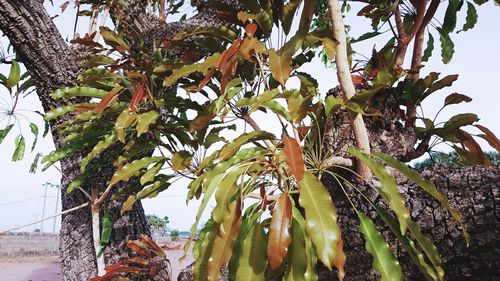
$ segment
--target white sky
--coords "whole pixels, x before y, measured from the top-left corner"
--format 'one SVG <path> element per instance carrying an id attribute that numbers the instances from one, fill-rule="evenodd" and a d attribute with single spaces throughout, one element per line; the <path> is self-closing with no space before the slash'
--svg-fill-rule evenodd
<path id="1" fill-rule="evenodd" d="M 449 74 L 461 74 L 453 87 L 436 92 L 424 102 L 425 116 L 433 116 L 438 111 L 447 95 L 454 92 L 465 94 L 473 98 L 471 103 L 452 106 L 441 114 L 439 120 L 445 120 L 455 114 L 466 112 L 476 113 L 481 119 L 479 123 L 490 128 L 495 134 L 500 135 L 500 116 L 498 107 L 500 103 L 500 93 L 496 85 L 500 75 L 498 68 L 500 57 L 498 53 L 500 42 L 500 31 L 498 26 L 500 15 L 500 7 L 494 7 L 493 3 L 488 3 L 478 8 L 479 22 L 472 31 L 452 35 L 456 46 L 453 61 L 447 65 L 442 64 L 440 56 L 439 39 L 435 36 L 435 44 L 434 55 L 423 70 L 423 74 L 433 71 L 442 72 L 441 78 Z M 19 127 L 15 127 L 0 146 L 0 227 L 0 231 L 20 225 L 27 224 L 41 218 L 44 189 L 42 185 L 47 182 L 57 184 L 61 181 L 59 172 L 53 166 L 43 173 L 39 168 L 36 174 L 27 173 L 36 153 L 46 154 L 54 149 L 51 137 L 40 138 L 33 154 L 27 153 L 22 161 L 12 163 L 10 159 L 14 148 L 14 139 L 19 133 Z M 194 221 L 198 205 L 196 201 L 191 201 L 188 207 L 185 203 L 187 181 L 179 181 L 153 200 L 143 200 L 143 205 L 147 214 L 155 214 L 161 217 L 169 215 L 170 221 L 169 227 L 173 229 L 188 230 Z M 337 83 L 335 69 L 327 69 L 318 61 L 305 66 L 300 70 L 312 73 L 318 80 L 322 94 Z M 354 8 L 344 21 L 352 27 L 350 35 L 356 38 L 369 29 L 368 20 L 354 16 L 359 8 Z M 72 33 L 74 14 L 72 7 L 68 7 L 67 11 L 55 20 L 65 38 Z M 19 101 L 18 108 L 42 110 L 35 93 Z M 55 213 L 56 188 L 48 187 L 45 217 Z M 358 43 L 354 47 L 357 51 L 369 57 L 374 43 L 370 40 Z M 22 132 L 27 141 L 27 150 L 31 147 L 32 138 L 27 121 L 23 121 Z M 43 130 L 43 123 L 38 115 L 26 111 L 26 116 Z M 52 219 L 44 223 L 44 231 L 52 231 Z M 257 121 L 263 124 L 264 129 L 268 126 L 264 116 L 260 116 Z M 7 92 L 1 87 L 0 98 L 9 99 Z M 32 231 L 35 227 L 40 228 L 39 224 L 21 229 L 25 231 Z M 377 49 L 384 45 L 385 40 L 380 39 L 377 43 Z M 4 37 L 0 40 L 5 50 L 8 44 Z M 464 14 L 459 19 L 457 26 L 462 27 Z M 5 67 L 1 67 L 0 72 L 4 74 L 9 73 Z M 87 30 L 85 24 L 80 24 L 79 30 Z M 208 218 L 209 207 L 205 213 L 204 219 Z M 5 121 L 0 123 L 2 129 L 6 126 Z M 56 7 L 63 1 L 55 1 Z M 59 229 L 59 218 L 57 218 L 57 229 Z M 58 9 L 49 8 L 53 12 Z M 438 14 L 437 19 L 443 19 Z"/>

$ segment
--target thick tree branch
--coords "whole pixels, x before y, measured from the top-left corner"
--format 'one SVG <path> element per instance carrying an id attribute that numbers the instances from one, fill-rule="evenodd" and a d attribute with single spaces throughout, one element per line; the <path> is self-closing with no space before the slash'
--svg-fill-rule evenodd
<path id="1" fill-rule="evenodd" d="M 328 0 L 327 2 L 332 23 L 332 29 L 334 38 L 338 41 L 335 57 L 337 66 L 337 74 L 342 91 L 346 100 L 351 99 L 355 94 L 355 89 L 352 81 L 347 54 L 347 50 L 345 28 L 343 22 L 339 0 Z M 351 127 L 352 127 L 357 147 L 366 153 L 370 153 L 370 148 L 367 130 L 361 115 L 358 115 L 351 119 Z M 357 171 L 360 176 L 366 179 L 371 177 L 371 171 L 360 161 L 357 162 Z"/>

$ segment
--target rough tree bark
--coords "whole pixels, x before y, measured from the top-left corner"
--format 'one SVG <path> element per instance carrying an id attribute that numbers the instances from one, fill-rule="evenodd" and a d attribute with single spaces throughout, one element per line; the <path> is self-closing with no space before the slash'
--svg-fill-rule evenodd
<path id="1" fill-rule="evenodd" d="M 402 176 L 397 177 L 401 189 L 405 195 L 413 218 L 421 226 L 422 232 L 430 237 L 435 243 L 441 253 L 445 272 L 445 280 L 499 280 L 500 272 L 499 247 L 500 199 L 500 167 L 458 167 L 434 166 L 420 171 L 424 178 L 433 181 L 441 192 L 450 199 L 450 204 L 459 210 L 471 237 L 471 245 L 467 247 L 458 225 L 440 204 L 422 192 L 419 188 Z M 359 223 L 352 208 L 341 191 L 333 181 L 325 180 L 337 207 L 347 255 L 346 274 L 345 280 L 378 280 L 377 274 L 372 268 L 372 257 L 366 253 L 363 237 L 359 231 Z M 351 190 L 350 194 L 362 211 L 372 216 L 378 224 L 379 229 L 389 242 L 401 263 L 407 280 L 425 280 L 400 246 L 393 235 L 381 222 L 377 221 L 375 213 Z M 321 280 L 336 280 L 336 273 L 329 272 L 325 267 L 318 267 Z M 367 187 L 357 186 L 378 203 L 382 201 Z"/>
<path id="2" fill-rule="evenodd" d="M 62 105 L 62 101 L 50 98 L 49 94 L 58 88 L 73 85 L 74 79 L 81 70 L 77 60 L 77 56 L 63 39 L 40 1 L 22 1 L 0 0 L 0 29 L 9 39 L 15 50 L 18 57 L 36 82 L 36 91 L 45 111 Z M 63 279 L 72 281 L 87 280 L 96 274 L 95 253 L 93 247 L 90 210 L 88 207 L 62 216 L 60 247 Z M 124 198 L 121 198 L 106 205 L 113 220 L 113 233 L 110 244 L 106 251 L 106 257 L 109 262 L 114 262 L 126 254 L 124 245 L 127 240 L 136 238 L 141 233 L 149 234 L 149 229 L 144 216 L 144 212 L 140 203 L 135 204 L 132 210 L 124 216 L 120 216 L 119 211 Z M 65 192 L 67 186 L 79 172 L 79 155 L 61 160 L 63 194 L 62 195 L 62 206 L 63 210 L 71 208 L 88 201 L 86 197 L 78 191 L 70 193 Z M 109 170 L 103 172 L 97 177 L 95 182 L 89 184 L 104 186 L 111 176 L 113 170 L 111 165 Z M 61 118 L 51 124 L 56 149 L 64 145 L 63 139 L 57 136 L 53 126 L 65 120 Z"/>

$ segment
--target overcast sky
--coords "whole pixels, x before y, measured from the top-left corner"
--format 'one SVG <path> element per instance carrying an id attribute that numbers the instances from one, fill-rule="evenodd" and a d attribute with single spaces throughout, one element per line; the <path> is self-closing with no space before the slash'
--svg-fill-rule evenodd
<path id="1" fill-rule="evenodd" d="M 439 120 L 445 120 L 455 114 L 466 112 L 474 112 L 481 118 L 480 124 L 489 127 L 495 134 L 500 135 L 500 95 L 497 84 L 500 78 L 498 67 L 500 63 L 500 32 L 499 27 L 500 9 L 489 2 L 478 9 L 479 22 L 472 31 L 452 35 L 456 46 L 453 61 L 447 65 L 442 64 L 440 56 L 439 39 L 435 36 L 436 46 L 432 57 L 423 70 L 423 74 L 433 71 L 441 72 L 443 76 L 451 74 L 460 74 L 458 81 L 451 87 L 435 93 L 424 102 L 425 116 L 433 116 L 439 109 L 447 95 L 454 92 L 465 94 L 473 98 L 472 103 L 457 105 L 445 110 L 440 116 Z M 22 161 L 12 163 L 10 159 L 14 148 L 14 139 L 20 132 L 20 128 L 16 126 L 0 146 L 0 220 L 0 231 L 19 225 L 24 225 L 41 218 L 43 206 L 44 190 L 43 184 L 47 182 L 55 184 L 60 183 L 60 174 L 53 166 L 43 173 L 39 168 L 36 174 L 27 173 L 36 153 L 47 154 L 54 149 L 51 137 L 40 138 L 33 154 L 27 153 Z M 181 230 L 188 230 L 194 220 L 198 202 L 192 201 L 187 207 L 185 201 L 187 181 L 178 181 L 169 189 L 153 200 L 142 200 L 147 214 L 155 214 L 161 217 L 169 215 L 170 221 L 169 227 Z M 337 84 L 335 69 L 327 68 L 317 61 L 303 67 L 302 70 L 310 73 L 318 79 L 322 93 Z M 369 27 L 368 20 L 354 16 L 358 9 L 354 8 L 344 22 L 352 27 L 350 36 L 357 37 L 367 31 Z M 68 7 L 67 12 L 54 19 L 66 39 L 72 32 L 74 13 L 72 7 Z M 49 186 L 46 199 L 45 217 L 55 213 L 57 189 Z M 20 101 L 18 108 L 41 110 L 40 103 L 33 93 Z M 369 57 L 375 41 L 364 41 L 353 46 L 357 51 Z M 21 131 L 27 140 L 27 147 L 31 147 L 32 137 L 25 119 Z M 43 129 L 43 121 L 35 114 L 25 110 L 26 117 Z M 4 88 L 0 88 L 0 98 L 11 102 Z M 52 231 L 52 219 L 43 224 L 44 231 Z M 385 39 L 375 40 L 377 49 L 384 45 Z M 30 231 L 41 226 L 39 225 L 23 228 L 24 231 Z M 4 36 L 1 40 L 3 48 L 7 48 L 8 44 Z M 465 15 L 461 15 L 457 26 L 461 27 Z M 8 69 L 0 66 L 0 72 L 4 74 L 8 73 Z M 55 14 L 58 9 L 50 8 L 51 14 Z M 80 23 L 80 30 L 86 30 L 86 26 Z M 0 129 L 5 128 L 5 120 L 0 125 Z M 60 5 L 59 1 L 53 1 L 56 6 Z M 208 210 L 204 216 L 205 220 L 209 214 Z M 59 218 L 55 229 L 59 229 Z M 264 116 L 260 116 L 259 120 L 264 120 Z M 262 122 L 265 129 L 267 122 Z M 441 20 L 443 16 L 436 16 Z"/>

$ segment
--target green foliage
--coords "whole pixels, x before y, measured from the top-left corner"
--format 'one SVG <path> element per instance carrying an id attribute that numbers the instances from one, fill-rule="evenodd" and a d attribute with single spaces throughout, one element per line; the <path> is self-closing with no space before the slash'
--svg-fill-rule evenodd
<path id="1" fill-rule="evenodd" d="M 104 27 L 100 29 L 107 46 L 98 46 L 88 70 L 81 74 L 75 87 L 59 89 L 52 94 L 53 98 L 92 97 L 89 104 L 67 105 L 47 113 L 46 119 L 57 118 L 68 113 L 74 114 L 56 128 L 66 141 L 65 146 L 45 157 L 43 161 L 49 165 L 71 155 L 85 151 L 80 165 L 81 173 L 67 189 L 85 188 L 83 183 L 111 162 L 116 170 L 107 187 L 119 190 L 112 198 L 128 196 L 120 211 L 127 212 L 139 200 L 156 196 L 181 177 L 189 178 L 187 201 L 203 197 L 190 235 L 194 238 L 203 213 L 214 196 L 216 204 L 193 247 L 195 280 L 219 280 L 221 267 L 228 265 L 231 277 L 248 280 L 267 280 L 283 275 L 286 280 L 318 280 L 315 267 L 318 260 L 331 270 L 337 269 L 339 278 L 343 278 L 346 259 L 336 211 L 330 194 L 321 180 L 327 174 L 337 180 L 349 201 L 351 194 L 342 188 L 356 175 L 348 172 L 347 179 L 337 173 L 336 165 L 326 163 L 332 155 L 324 152 L 322 131 L 327 118 L 344 108 L 354 114 L 377 115 L 369 106 L 379 93 L 391 93 L 399 105 L 414 107 L 435 92 L 451 85 L 459 75 L 448 75 L 439 80 L 439 74 L 434 72 L 421 79 L 414 79 L 398 65 L 394 65 L 397 52 L 394 39 L 372 57 L 357 78 L 357 93 L 351 100 L 330 96 L 324 101 L 319 98 L 318 83 L 311 73 L 305 73 L 301 67 L 319 53 L 333 62 L 338 42 L 332 37 L 324 1 L 292 1 L 282 3 L 243 1 L 246 10 L 236 13 L 233 7 L 226 7 L 234 24 L 230 26 L 207 27 L 200 26 L 174 34 L 166 46 L 155 46 L 154 52 L 131 39 L 143 37 L 132 30 L 118 33 Z M 379 182 L 374 187 L 396 218 L 378 206 L 374 209 L 394 233 L 428 280 L 442 280 L 441 260 L 434 245 L 411 219 L 405 200 L 387 166 L 391 166 L 407 176 L 447 208 L 458 222 L 460 217 L 434 185 L 422 179 L 403 164 L 382 154 L 366 154 L 355 148 L 341 151 L 353 155 L 374 173 Z M 441 124 L 422 117 L 425 128 L 416 128 L 420 140 L 434 136 L 453 143 L 464 154 L 479 152 L 473 137 L 462 129 L 478 120 L 474 114 L 460 114 Z M 367 241 L 366 250 L 374 256 L 374 267 L 385 280 L 403 280 L 401 269 L 394 255 L 369 217 L 357 211 L 361 231 Z M 442 27 L 438 27 L 445 63 L 453 56 L 453 43 L 450 35 L 456 26 L 459 3 L 451 1 Z M 358 13 L 371 19 L 375 28 L 392 17 L 401 1 L 368 4 Z M 315 5 L 314 19 L 302 18 L 297 30 L 293 33 L 295 17 L 299 7 L 311 8 Z M 469 101 L 467 96 L 453 94 L 446 98 L 443 107 Z M 487 141 L 495 147 L 499 141 L 486 128 L 477 127 Z M 476 21 L 473 8 L 469 8 L 465 30 L 472 28 Z M 375 29 L 350 43 L 369 40 L 382 32 Z M 424 60 L 432 55 L 434 39 L 430 32 Z M 266 125 L 252 119 L 258 111 L 266 113 Z M 415 22 L 408 13 L 403 18 L 407 32 Z M 169 48 L 186 51 L 182 58 L 172 58 Z M 149 215 L 148 220 L 154 229 L 161 219 Z M 265 130 L 273 121 L 278 132 Z M 0 131 L 0 142 L 11 128 Z M 279 42 L 271 42 L 278 27 Z M 298 88 L 290 87 L 292 79 L 301 84 Z M 122 188 L 119 182 L 129 182 L 130 187 Z M 112 52 L 118 59 L 103 55 Z M 187 241 L 185 249 L 189 249 L 192 241 Z M 179 232 L 171 231 L 173 240 Z M 366 204 L 375 204 L 366 197 Z"/>

